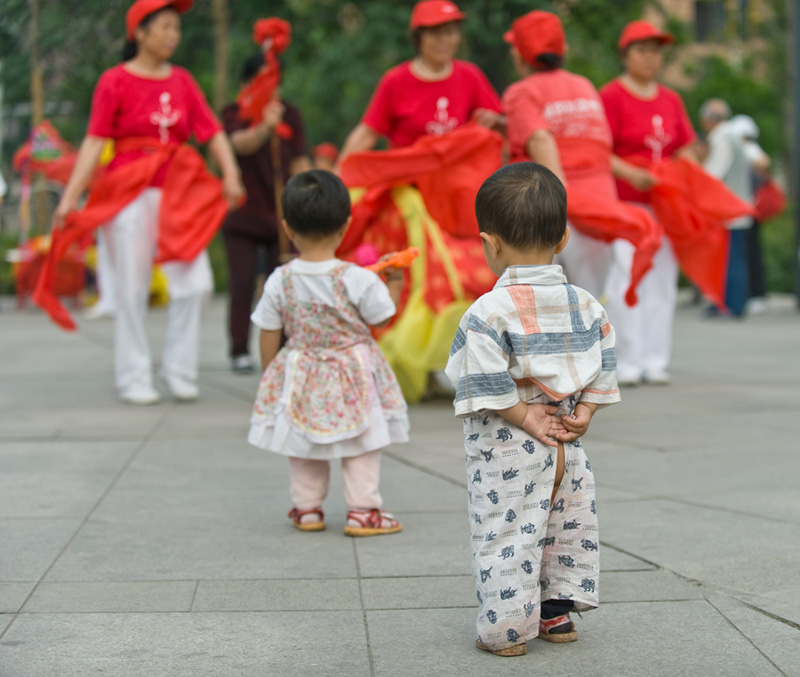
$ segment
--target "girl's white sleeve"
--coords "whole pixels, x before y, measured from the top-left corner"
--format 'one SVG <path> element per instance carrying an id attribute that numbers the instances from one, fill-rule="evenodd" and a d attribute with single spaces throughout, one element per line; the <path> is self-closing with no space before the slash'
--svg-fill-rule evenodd
<path id="1" fill-rule="evenodd" d="M 394 316 L 396 312 L 396 306 L 392 300 L 386 285 L 378 275 L 364 268 L 353 265 L 345 272 L 344 281 L 348 297 L 358 310 L 359 314 L 367 324 L 372 325 L 380 324 Z"/>
<path id="2" fill-rule="evenodd" d="M 251 321 L 259 328 L 265 330 L 278 330 L 283 328 L 281 312 L 284 302 L 282 295 L 282 272 L 279 267 L 270 275 L 265 284 L 262 295 L 256 307 L 251 315 Z"/>

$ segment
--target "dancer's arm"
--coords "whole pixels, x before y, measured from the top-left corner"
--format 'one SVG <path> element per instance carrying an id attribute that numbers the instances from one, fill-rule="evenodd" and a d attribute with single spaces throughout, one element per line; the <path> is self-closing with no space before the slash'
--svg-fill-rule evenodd
<path id="1" fill-rule="evenodd" d="M 230 143 L 227 136 L 224 132 L 218 131 L 211 139 L 209 143 L 209 149 L 215 161 L 222 171 L 223 195 L 232 210 L 237 208 L 246 195 L 241 179 L 241 174 Z"/>
<path id="2" fill-rule="evenodd" d="M 337 173 L 341 164 L 349 154 L 370 150 L 375 147 L 380 137 L 378 132 L 364 123 L 359 123 L 348 136 L 337 161 L 334 171 Z"/>
<path id="3" fill-rule="evenodd" d="M 231 143 L 237 155 L 244 156 L 251 155 L 258 151 L 269 138 L 276 126 L 283 121 L 285 106 L 279 101 L 273 100 L 264 107 L 262 122 L 247 128 L 235 131 L 230 135 Z"/>
<path id="4" fill-rule="evenodd" d="M 77 159 L 69 180 L 53 216 L 52 225 L 54 229 L 63 227 L 66 216 L 76 209 L 80 197 L 87 187 L 104 149 L 108 139 L 95 136 L 87 135 L 80 146 Z"/>
<path id="5" fill-rule="evenodd" d="M 552 171 L 566 187 L 567 184 L 560 159 L 560 154 L 554 137 L 550 131 L 546 129 L 539 129 L 532 134 L 527 142 L 527 150 L 530 157 L 536 162 L 543 165 Z"/>

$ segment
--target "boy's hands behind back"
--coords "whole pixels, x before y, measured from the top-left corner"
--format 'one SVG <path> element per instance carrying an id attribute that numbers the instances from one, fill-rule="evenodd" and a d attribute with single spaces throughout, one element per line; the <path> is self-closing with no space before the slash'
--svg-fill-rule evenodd
<path id="1" fill-rule="evenodd" d="M 556 416 L 559 407 L 537 403 L 537 404 L 527 404 L 527 412 L 523 421 L 520 425 L 526 432 L 548 446 L 554 447 L 558 447 L 558 442 L 551 438 L 562 439 L 558 436 L 568 433 L 562 421 Z"/>
<path id="2" fill-rule="evenodd" d="M 561 423 L 564 430 L 555 435 L 557 439 L 563 442 L 571 442 L 586 434 L 593 415 L 597 409 L 597 405 L 590 403 L 578 403 L 575 408 L 571 417 L 566 415 L 561 417 Z"/>

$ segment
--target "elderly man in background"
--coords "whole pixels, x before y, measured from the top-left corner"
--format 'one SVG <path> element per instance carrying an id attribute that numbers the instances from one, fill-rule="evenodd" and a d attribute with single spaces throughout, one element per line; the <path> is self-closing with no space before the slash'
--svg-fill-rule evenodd
<path id="1" fill-rule="evenodd" d="M 706 135 L 709 153 L 703 164 L 707 172 L 724 182 L 726 186 L 740 198 L 752 204 L 754 199 L 750 161 L 747 155 L 742 137 L 731 123 L 731 109 L 726 101 L 719 99 L 709 99 L 700 108 L 700 123 Z M 726 225 L 730 234 L 729 262 L 725 298 L 725 303 L 732 316 L 743 317 L 749 294 L 749 281 L 747 255 L 747 232 L 753 225 L 753 217 L 745 216 L 729 221 Z"/>

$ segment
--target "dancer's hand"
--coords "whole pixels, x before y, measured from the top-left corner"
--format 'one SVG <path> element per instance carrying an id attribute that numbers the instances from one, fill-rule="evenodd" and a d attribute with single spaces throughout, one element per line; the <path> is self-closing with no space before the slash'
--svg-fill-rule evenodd
<path id="1" fill-rule="evenodd" d="M 263 108 L 263 120 L 270 131 L 274 130 L 276 126 L 282 122 L 285 110 L 285 106 L 278 100 L 273 99 Z"/>
<path id="2" fill-rule="evenodd" d="M 52 221 L 52 230 L 63 229 L 66 218 L 69 214 L 77 209 L 78 198 L 72 198 L 64 192 L 57 207 L 53 214 Z"/>
<path id="3" fill-rule="evenodd" d="M 474 121 L 479 125 L 490 129 L 494 128 L 500 118 L 500 114 L 494 111 L 487 109 L 478 109 L 474 112 L 473 117 Z"/>
<path id="4" fill-rule="evenodd" d="M 526 432 L 548 446 L 557 447 L 558 445 L 557 441 L 551 438 L 561 439 L 558 436 L 566 433 L 565 427 L 557 417 L 558 409 L 556 406 L 535 403 L 527 405 L 527 412 L 524 419 L 520 425 Z"/>
<path id="5" fill-rule="evenodd" d="M 625 178 L 629 184 L 638 190 L 644 192 L 650 191 L 655 186 L 659 183 L 658 179 L 648 170 L 641 168 L 636 168 L 631 170 L 629 176 Z"/>
<path id="6" fill-rule="evenodd" d="M 246 200 L 246 192 L 239 175 L 233 176 L 223 176 L 223 197 L 228 203 L 230 212 L 243 205 Z"/>
<path id="7" fill-rule="evenodd" d="M 562 442 L 571 442 L 586 434 L 593 416 L 597 409 L 597 405 L 593 403 L 578 403 L 575 407 L 572 416 L 564 415 L 561 418 L 561 422 L 565 431 L 554 436 Z"/>

